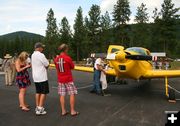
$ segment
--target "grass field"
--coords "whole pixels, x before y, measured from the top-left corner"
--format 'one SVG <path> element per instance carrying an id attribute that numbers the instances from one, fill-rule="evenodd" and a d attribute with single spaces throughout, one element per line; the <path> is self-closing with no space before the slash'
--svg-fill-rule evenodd
<path id="1" fill-rule="evenodd" d="M 175 61 L 171 63 L 171 69 L 180 69 L 180 62 Z"/>

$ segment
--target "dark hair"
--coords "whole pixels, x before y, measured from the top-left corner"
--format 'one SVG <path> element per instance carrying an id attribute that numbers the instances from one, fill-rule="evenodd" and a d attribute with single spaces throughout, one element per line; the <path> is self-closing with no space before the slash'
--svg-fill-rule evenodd
<path id="1" fill-rule="evenodd" d="M 60 45 L 58 49 L 62 52 L 66 51 L 68 49 L 68 45 L 63 43 L 63 44 Z"/>

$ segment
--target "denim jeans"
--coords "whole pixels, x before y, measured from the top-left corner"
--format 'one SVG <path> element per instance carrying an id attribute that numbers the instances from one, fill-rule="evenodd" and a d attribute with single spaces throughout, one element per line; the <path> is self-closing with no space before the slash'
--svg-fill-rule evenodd
<path id="1" fill-rule="evenodd" d="M 94 73 L 94 78 L 93 82 L 94 80 L 93 89 L 91 89 L 97 93 L 101 93 L 100 83 L 100 79 L 101 71 L 97 70 L 95 70 Z"/>

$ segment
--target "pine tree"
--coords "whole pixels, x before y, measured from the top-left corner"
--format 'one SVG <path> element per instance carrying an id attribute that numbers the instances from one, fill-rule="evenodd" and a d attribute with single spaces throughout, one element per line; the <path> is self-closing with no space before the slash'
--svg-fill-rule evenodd
<path id="1" fill-rule="evenodd" d="M 99 51 L 99 47 L 101 47 L 101 42 L 99 40 L 99 34 L 101 29 L 100 24 L 100 20 L 101 18 L 100 13 L 101 15 L 100 6 L 96 5 L 92 5 L 88 14 L 89 14 L 88 25 L 89 34 L 91 43 L 92 44 L 88 46 L 90 46 L 92 50 L 90 51 Z"/>
<path id="2" fill-rule="evenodd" d="M 45 39 L 47 53 L 50 59 L 51 58 L 55 55 L 56 42 L 57 44 L 58 38 L 58 28 L 56 22 L 56 18 L 54 17 L 54 13 L 52 9 L 53 8 L 51 8 L 48 13 L 47 16 L 47 20 L 46 18 L 47 23 L 47 27 Z"/>
<path id="3" fill-rule="evenodd" d="M 180 8 L 174 8 L 175 6 L 172 2 L 172 0 L 164 0 L 164 4 L 163 2 L 161 11 L 162 19 L 162 20 L 167 22 L 178 18 L 180 15 L 177 14 L 177 13 L 180 9 Z"/>
<path id="4" fill-rule="evenodd" d="M 113 15 L 114 19 L 113 18 L 115 25 L 115 26 L 119 26 L 123 24 L 125 24 L 130 20 L 130 16 L 131 12 L 130 10 L 129 1 L 127 0 L 118 0 L 116 4 L 117 5 L 114 5 Z"/>
<path id="5" fill-rule="evenodd" d="M 129 23 L 131 11 L 130 10 L 129 1 L 127 0 L 118 0 L 116 4 L 117 5 L 114 5 L 113 15 L 113 19 L 115 28 L 114 34 L 115 32 L 115 40 L 117 41 L 121 41 L 121 44 L 125 46 L 128 46 L 127 41 L 128 43 L 129 39 L 128 33 L 130 30 L 128 25 L 127 24 L 128 21 Z M 125 42 L 127 43 L 124 43 Z"/>
<path id="6" fill-rule="evenodd" d="M 104 15 L 101 16 L 101 24 L 102 30 L 107 30 L 111 28 L 113 27 L 111 27 L 112 25 L 112 24 L 110 16 L 108 11 L 106 11 Z"/>
<path id="7" fill-rule="evenodd" d="M 81 45 L 84 40 L 85 30 L 83 18 L 82 9 L 80 6 L 77 11 L 76 18 L 75 17 L 74 32 L 74 37 L 73 35 L 74 39 L 74 44 L 76 48 L 75 53 L 76 51 L 76 58 L 77 62 L 81 59 L 80 52 L 82 52 L 82 45 Z"/>
<path id="8" fill-rule="evenodd" d="M 75 56 L 75 55 L 72 48 L 73 43 L 72 42 L 72 34 L 70 26 L 68 21 L 66 17 L 63 17 L 60 24 L 60 32 L 59 30 L 60 34 L 60 44 L 64 43 L 69 45 L 70 48 L 69 53 L 73 58 L 74 60 Z"/>
<path id="9" fill-rule="evenodd" d="M 106 11 L 104 15 L 101 16 L 101 26 L 102 30 L 101 35 L 101 40 L 99 40 L 103 43 L 102 47 L 102 51 L 105 52 L 107 51 L 108 45 L 109 47 L 111 40 L 112 42 L 112 31 L 111 33 L 112 26 L 112 22 L 108 11 Z"/>
<path id="10" fill-rule="evenodd" d="M 151 25 L 150 32 L 151 30 L 150 34 L 151 40 L 151 44 L 150 44 L 152 52 L 153 51 L 163 51 L 161 47 L 161 43 L 159 41 L 159 35 L 160 37 L 159 33 L 160 35 L 159 31 L 160 27 L 159 23 L 160 17 L 160 11 L 159 13 L 157 8 L 156 7 L 153 11 L 153 16 L 151 17 L 155 20 L 154 21 Z"/>
<path id="11" fill-rule="evenodd" d="M 156 7 L 154 11 L 153 12 L 154 16 L 153 14 L 154 23 L 151 28 L 152 47 L 155 50 L 162 51 L 166 51 L 164 52 L 169 53 L 172 55 L 173 51 L 174 53 L 175 51 L 171 49 L 176 49 L 174 48 L 178 47 L 176 36 L 177 28 L 176 30 L 177 25 L 177 21 L 176 21 L 179 16 L 177 13 L 179 10 L 179 8 L 175 8 L 173 2 L 172 4 L 172 0 L 164 0 L 163 4 L 161 5 L 162 7 L 160 12 L 159 13 Z"/>
<path id="12" fill-rule="evenodd" d="M 137 6 L 137 12 L 135 16 L 135 20 L 134 21 L 138 23 L 135 26 L 134 24 L 133 31 L 133 45 L 136 46 L 142 46 L 148 48 L 150 47 L 150 41 L 149 32 L 149 28 L 147 22 L 149 21 L 149 17 L 147 11 L 146 5 L 142 3 L 138 8 Z"/>
<path id="13" fill-rule="evenodd" d="M 159 28 L 160 32 L 160 42 L 162 42 L 164 46 L 164 51 L 167 51 L 175 47 L 176 45 L 175 41 L 176 37 L 176 20 L 178 16 L 179 18 L 179 15 L 177 15 L 177 11 L 178 12 L 180 8 L 175 8 L 173 2 L 172 4 L 172 0 L 164 0 L 160 14 L 161 14 L 161 19 L 159 20 L 160 30 Z"/>
<path id="14" fill-rule="evenodd" d="M 147 23 L 149 21 L 149 17 L 147 11 L 146 13 L 147 10 L 146 5 L 143 3 L 142 2 L 141 6 L 137 7 L 137 12 L 135 18 L 135 22 L 143 24 L 141 23 Z"/>
<path id="15" fill-rule="evenodd" d="M 89 57 L 90 52 L 91 54 L 91 49 L 90 49 L 92 46 L 91 40 L 92 36 L 91 36 L 89 28 L 90 28 L 89 25 L 90 27 L 89 22 L 89 20 L 87 16 L 84 18 L 84 31 L 85 29 L 84 34 L 84 39 L 82 43 L 83 47 L 83 51 L 82 56 L 83 58 L 88 57 Z"/>
<path id="16" fill-rule="evenodd" d="M 61 43 L 66 43 L 67 44 L 71 43 L 72 39 L 72 34 L 69 23 L 66 17 L 63 17 L 60 24 L 60 37 L 61 35 L 60 40 Z"/>
<path id="17" fill-rule="evenodd" d="M 151 17 L 155 20 L 154 21 L 155 24 L 156 20 L 158 20 L 160 16 L 160 13 L 159 13 L 157 8 L 156 7 L 153 11 L 153 16 Z"/>

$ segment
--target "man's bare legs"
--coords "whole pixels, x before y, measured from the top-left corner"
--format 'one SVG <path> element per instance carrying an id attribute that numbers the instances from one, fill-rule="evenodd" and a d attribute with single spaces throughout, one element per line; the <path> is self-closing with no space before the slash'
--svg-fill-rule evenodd
<path id="1" fill-rule="evenodd" d="M 71 115 L 77 115 L 78 114 L 75 110 L 75 95 L 70 95 L 70 103 Z M 62 115 L 66 114 L 67 110 L 66 112 L 65 103 L 65 96 L 60 96 L 60 101 L 62 113 Z"/>
<path id="2" fill-rule="evenodd" d="M 40 102 L 40 94 L 37 94 L 37 92 L 35 96 L 36 102 L 36 107 L 38 107 Z"/>
<path id="3" fill-rule="evenodd" d="M 71 115 L 73 115 L 77 113 L 75 110 L 75 95 L 70 95 L 70 103 L 71 111 Z"/>
<path id="4" fill-rule="evenodd" d="M 65 103 L 65 96 L 60 96 L 60 101 L 62 113 L 62 115 L 66 114 Z"/>
<path id="5" fill-rule="evenodd" d="M 36 94 L 36 106 L 41 107 L 43 107 L 46 96 L 45 94 Z"/>
<path id="6" fill-rule="evenodd" d="M 45 94 L 41 94 L 40 96 L 39 103 L 39 107 L 43 107 L 46 97 L 46 95 Z"/>

